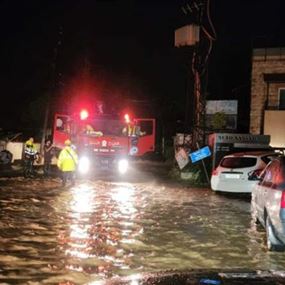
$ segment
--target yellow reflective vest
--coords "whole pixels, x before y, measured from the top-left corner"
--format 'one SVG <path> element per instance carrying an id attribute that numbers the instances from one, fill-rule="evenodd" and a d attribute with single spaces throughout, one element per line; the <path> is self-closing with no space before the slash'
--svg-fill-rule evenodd
<path id="1" fill-rule="evenodd" d="M 34 143 L 32 141 L 28 140 L 27 140 L 25 144 L 25 146 L 24 150 L 25 154 L 31 155 L 35 155 L 37 153 L 37 149 L 35 147 Z"/>
<path id="2" fill-rule="evenodd" d="M 76 166 L 78 163 L 78 157 L 76 153 L 70 146 L 66 146 L 65 148 L 61 150 L 61 151 L 58 158 L 57 165 L 60 170 L 64 172 L 73 171 L 75 171 L 76 167 Z"/>
<path id="3" fill-rule="evenodd" d="M 122 132 L 124 135 L 131 136 L 136 136 L 136 127 L 133 125 L 128 124 L 127 126 L 123 128 Z"/>

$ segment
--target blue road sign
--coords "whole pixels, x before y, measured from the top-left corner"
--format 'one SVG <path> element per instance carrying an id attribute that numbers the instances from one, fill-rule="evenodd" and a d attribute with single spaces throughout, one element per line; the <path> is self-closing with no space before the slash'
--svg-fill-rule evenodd
<path id="1" fill-rule="evenodd" d="M 190 160 L 191 158 L 192 163 L 194 163 L 205 158 L 209 156 L 211 156 L 211 152 L 208 146 L 207 146 L 205 147 L 204 147 L 194 152 L 189 154 Z"/>

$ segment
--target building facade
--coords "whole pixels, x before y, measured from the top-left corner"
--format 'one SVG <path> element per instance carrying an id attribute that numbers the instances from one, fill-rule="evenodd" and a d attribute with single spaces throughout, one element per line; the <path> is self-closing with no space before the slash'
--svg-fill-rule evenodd
<path id="1" fill-rule="evenodd" d="M 271 146 L 276 147 L 285 147 L 285 48 L 269 48 L 265 49 L 253 49 L 252 66 L 251 91 L 250 127 L 250 133 L 255 134 L 263 134 L 271 136 Z"/>

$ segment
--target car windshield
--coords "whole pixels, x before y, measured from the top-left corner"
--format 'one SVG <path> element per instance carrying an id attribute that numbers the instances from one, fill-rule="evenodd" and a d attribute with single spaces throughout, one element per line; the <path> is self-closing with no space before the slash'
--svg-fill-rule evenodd
<path id="1" fill-rule="evenodd" d="M 83 133 L 90 136 L 112 135 L 115 136 L 123 136 L 123 130 L 125 126 L 124 123 L 119 120 L 111 119 L 96 119 L 94 120 L 90 120 L 85 123 L 80 125 L 79 130 L 80 128 L 80 133 Z"/>
<path id="2" fill-rule="evenodd" d="M 272 160 L 278 156 L 278 154 L 270 154 L 272 155 L 268 155 L 261 157 L 261 160 L 266 164 L 267 164 Z"/>
<path id="3" fill-rule="evenodd" d="M 240 168 L 251 167 L 255 165 L 256 165 L 257 159 L 253 157 L 228 157 L 223 159 L 220 165 L 223 167 L 228 168 Z"/>

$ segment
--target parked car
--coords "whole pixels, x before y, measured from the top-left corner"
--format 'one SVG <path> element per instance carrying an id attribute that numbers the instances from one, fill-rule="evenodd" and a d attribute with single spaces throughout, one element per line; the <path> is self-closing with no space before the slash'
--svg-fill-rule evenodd
<path id="1" fill-rule="evenodd" d="M 285 157 L 283 156 L 272 160 L 260 175 L 259 178 L 252 174 L 251 178 L 259 181 L 253 189 L 251 205 L 252 205 L 252 215 L 256 222 L 260 222 L 266 230 L 267 242 L 267 248 L 270 250 L 285 250 Z"/>
<path id="2" fill-rule="evenodd" d="M 11 164 L 13 156 L 12 153 L 7 150 L 2 150 L 4 151 L 0 151 L 0 165 L 7 165 Z"/>
<path id="3" fill-rule="evenodd" d="M 229 155 L 225 156 L 221 161 L 216 169 L 212 172 L 211 181 L 211 187 L 213 191 L 217 191 L 239 193 L 251 193 L 253 187 L 257 182 L 248 178 L 253 172 L 256 174 L 260 174 L 261 172 L 271 160 L 274 157 L 278 156 L 278 154 L 272 151 L 256 151 L 254 152 L 248 152 L 236 153 Z"/>

